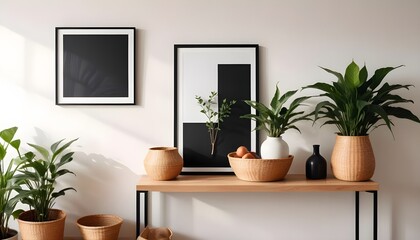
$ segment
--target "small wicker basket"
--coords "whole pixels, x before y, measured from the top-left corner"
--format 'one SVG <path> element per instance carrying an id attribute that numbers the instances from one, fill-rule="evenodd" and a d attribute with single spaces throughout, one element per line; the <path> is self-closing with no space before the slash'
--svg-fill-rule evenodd
<path id="1" fill-rule="evenodd" d="M 121 226 L 123 222 L 123 219 L 119 217 L 114 215 L 102 214 L 96 215 L 91 215 L 80 218 L 77 220 L 77 224 L 82 234 L 84 240 L 118 240 L 119 231 Z"/>
<path id="2" fill-rule="evenodd" d="M 141 233 L 137 240 L 171 240 L 172 238 L 173 233 L 172 232 L 169 228 L 162 228 L 164 227 L 156 228 L 150 228 L 147 226 Z"/>
<path id="3" fill-rule="evenodd" d="M 229 162 L 235 174 L 239 179 L 247 181 L 259 181 L 263 182 L 274 181 L 282 180 L 287 174 L 289 170 L 293 160 L 294 156 L 290 154 L 288 158 L 278 159 L 244 159 L 235 157 L 237 153 L 233 152 L 228 154 Z"/>

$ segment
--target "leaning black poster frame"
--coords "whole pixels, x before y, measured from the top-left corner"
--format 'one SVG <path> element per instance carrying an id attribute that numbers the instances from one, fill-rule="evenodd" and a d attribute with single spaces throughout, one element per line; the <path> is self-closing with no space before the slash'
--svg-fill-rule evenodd
<path id="1" fill-rule="evenodd" d="M 247 48 L 252 49 L 255 53 L 255 58 L 254 62 L 255 66 L 255 86 L 252 94 L 256 97 L 250 100 L 259 101 L 259 44 L 175 44 L 174 47 L 174 146 L 178 148 L 180 147 L 180 144 L 178 138 L 180 134 L 178 127 L 180 114 L 178 110 L 179 98 L 179 92 L 178 94 L 180 80 L 178 76 L 179 60 L 180 51 L 183 49 L 194 49 L 205 48 L 211 50 L 211 49 L 236 48 Z M 215 168 L 209 167 L 200 168 L 185 166 L 180 174 L 187 175 L 230 175 L 234 173 L 230 167 L 219 167 Z M 259 153 L 259 135 L 258 131 L 253 131 L 250 129 L 254 144 L 250 150 Z M 253 123 L 253 129 L 255 126 Z M 227 157 L 225 161 L 228 161 Z"/>

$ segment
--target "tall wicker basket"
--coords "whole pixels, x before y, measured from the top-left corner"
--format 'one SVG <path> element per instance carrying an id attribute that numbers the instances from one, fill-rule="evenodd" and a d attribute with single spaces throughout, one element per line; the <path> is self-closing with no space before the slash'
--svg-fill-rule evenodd
<path id="1" fill-rule="evenodd" d="M 82 234 L 84 240 L 118 240 L 119 231 L 121 226 L 123 222 L 123 219 L 119 217 L 114 215 L 102 214 L 96 215 L 91 215 L 80 218 L 77 220 L 77 224 Z"/>
<path id="2" fill-rule="evenodd" d="M 373 176 L 375 168 L 375 159 L 369 136 L 341 136 L 337 135 L 331 158 L 331 166 L 334 176 L 338 179 L 346 181 L 364 181 L 368 180 Z"/>

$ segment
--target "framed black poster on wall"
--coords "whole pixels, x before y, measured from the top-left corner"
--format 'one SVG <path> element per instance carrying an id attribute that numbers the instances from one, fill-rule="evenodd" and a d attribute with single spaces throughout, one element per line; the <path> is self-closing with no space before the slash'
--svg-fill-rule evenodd
<path id="1" fill-rule="evenodd" d="M 84 28 L 56 27 L 56 105 L 94 105 L 99 104 L 108 105 L 121 104 L 126 105 L 135 104 L 135 28 L 131 27 L 111 28 Z"/>
<path id="2" fill-rule="evenodd" d="M 174 47 L 175 109 L 174 142 L 184 160 L 183 174 L 207 174 L 212 173 L 217 174 L 232 173 L 227 156 L 229 152 L 235 151 L 238 146 L 245 146 L 251 151 L 258 152 L 258 135 L 256 131 L 251 131 L 256 127 L 255 122 L 248 119 L 239 118 L 240 116 L 256 112 L 247 105 L 242 100 L 258 100 L 258 44 L 178 44 Z M 201 108 L 197 101 L 196 96 L 200 96 L 206 100 L 211 92 L 217 92 L 217 97 L 214 102 L 217 110 L 223 100 L 237 100 L 232 107 L 230 116 L 220 123 L 221 129 L 218 133 L 217 140 L 213 151 L 208 129 L 206 125 L 206 116 L 201 112 Z"/>

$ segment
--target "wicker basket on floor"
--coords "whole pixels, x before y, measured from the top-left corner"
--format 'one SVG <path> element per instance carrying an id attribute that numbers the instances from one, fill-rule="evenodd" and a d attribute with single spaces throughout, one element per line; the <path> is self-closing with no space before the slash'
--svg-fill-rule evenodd
<path id="1" fill-rule="evenodd" d="M 173 233 L 172 232 L 169 228 L 162 228 L 164 227 L 156 228 L 152 228 L 146 227 L 141 233 L 137 240 L 171 240 L 172 238 Z"/>
<path id="2" fill-rule="evenodd" d="M 102 214 L 96 215 L 91 215 L 83 217 L 77 220 L 77 224 L 82 234 L 84 240 L 118 240 L 119 231 L 121 226 L 123 222 L 123 219 L 119 217 L 114 215 Z"/>
<path id="3" fill-rule="evenodd" d="M 293 160 L 294 156 L 290 154 L 288 158 L 278 159 L 244 159 L 235 157 L 236 153 L 233 152 L 228 154 L 229 162 L 235 174 L 239 179 L 247 181 L 258 181 L 262 182 L 275 181 L 282 180 L 287 174 L 289 170 Z"/>

